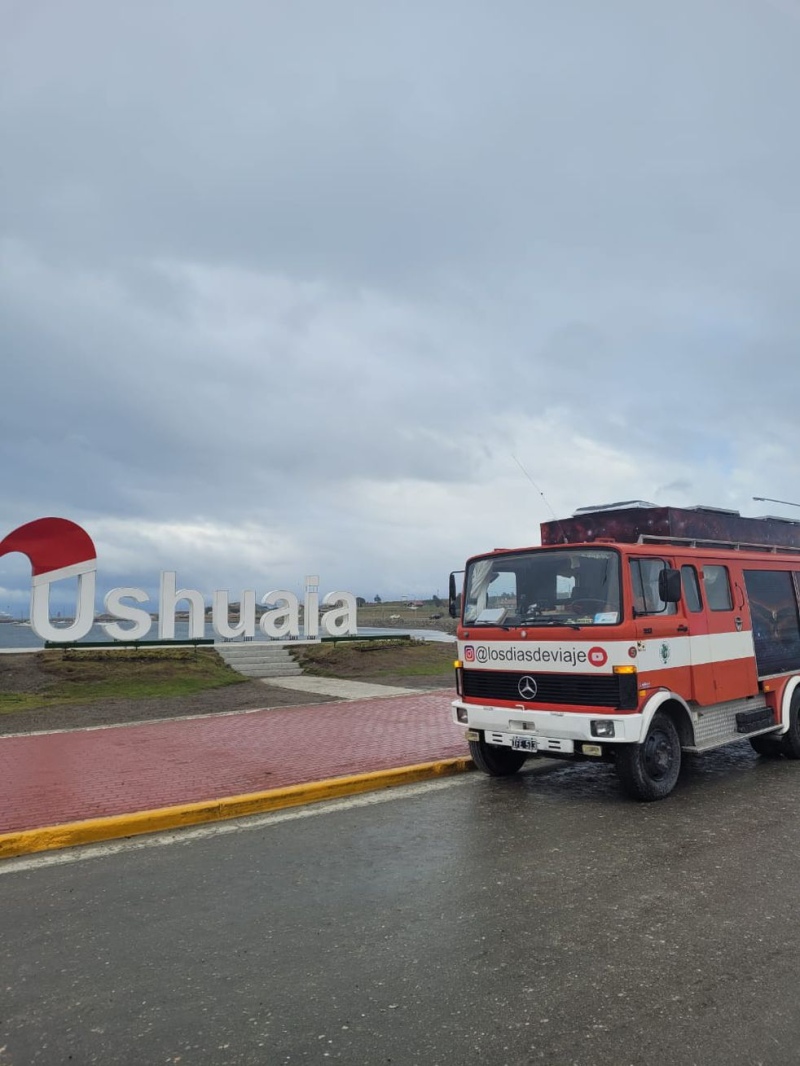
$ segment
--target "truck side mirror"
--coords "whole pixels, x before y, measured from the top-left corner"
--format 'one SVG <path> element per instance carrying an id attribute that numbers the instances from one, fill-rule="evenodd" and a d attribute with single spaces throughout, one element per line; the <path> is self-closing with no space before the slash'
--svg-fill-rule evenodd
<path id="1" fill-rule="evenodd" d="M 459 610 L 458 595 L 456 589 L 456 573 L 452 572 L 449 578 L 449 617 L 456 619 L 459 615 Z"/>
<path id="2" fill-rule="evenodd" d="M 682 592 L 681 585 L 681 574 L 678 569 L 665 568 L 660 571 L 658 581 L 658 588 L 660 599 L 665 603 L 677 603 L 680 601 Z"/>

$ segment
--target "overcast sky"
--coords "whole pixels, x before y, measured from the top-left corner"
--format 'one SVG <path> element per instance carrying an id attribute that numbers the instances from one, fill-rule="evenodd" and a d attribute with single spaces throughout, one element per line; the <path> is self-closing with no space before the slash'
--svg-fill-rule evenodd
<path id="1" fill-rule="evenodd" d="M 364 597 L 445 594 L 448 573 L 474 551 L 539 542 L 539 522 L 586 505 L 626 498 L 800 516 L 793 508 L 752 503 L 754 494 L 800 501 L 800 139 L 800 3 L 790 0 L 432 0 L 0 0 L 0 537 L 30 519 L 56 514 L 82 524 L 97 544 L 101 588 L 130 583 L 152 590 L 162 569 L 177 569 L 180 583 L 204 590 L 300 588 L 305 574 L 320 574 L 321 592 L 344 588 Z M 28 602 L 30 566 L 21 555 L 0 557 L 0 609 Z"/>

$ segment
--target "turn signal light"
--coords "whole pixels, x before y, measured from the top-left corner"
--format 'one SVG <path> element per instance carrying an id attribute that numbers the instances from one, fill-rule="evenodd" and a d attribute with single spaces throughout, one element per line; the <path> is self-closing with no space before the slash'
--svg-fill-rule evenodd
<path id="1" fill-rule="evenodd" d="M 453 663 L 454 668 L 457 669 L 461 669 L 463 666 L 463 662 L 460 660 L 455 660 Z"/>
<path id="2" fill-rule="evenodd" d="M 622 665 L 618 666 L 613 666 L 613 674 L 635 674 L 637 670 L 636 666 L 630 665 Z"/>

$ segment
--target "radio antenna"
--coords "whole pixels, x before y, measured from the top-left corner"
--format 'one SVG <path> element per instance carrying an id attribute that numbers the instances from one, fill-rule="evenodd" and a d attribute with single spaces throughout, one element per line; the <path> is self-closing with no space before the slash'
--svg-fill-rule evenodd
<path id="1" fill-rule="evenodd" d="M 536 491 L 542 498 L 547 507 L 550 511 L 563 539 L 564 543 L 569 543 L 568 539 L 555 512 L 543 491 L 535 482 L 527 470 L 516 456 L 512 452 L 512 457 L 524 475 Z"/>

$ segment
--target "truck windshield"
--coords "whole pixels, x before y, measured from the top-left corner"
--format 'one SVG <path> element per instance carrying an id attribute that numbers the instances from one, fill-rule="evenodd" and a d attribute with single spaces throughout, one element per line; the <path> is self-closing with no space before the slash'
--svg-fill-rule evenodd
<path id="1" fill-rule="evenodd" d="M 620 621 L 620 571 L 618 554 L 611 550 L 578 549 L 574 550 L 539 550 L 503 554 L 474 560 L 469 564 L 465 577 L 464 624 L 502 626 L 553 626 L 614 625 Z"/>

